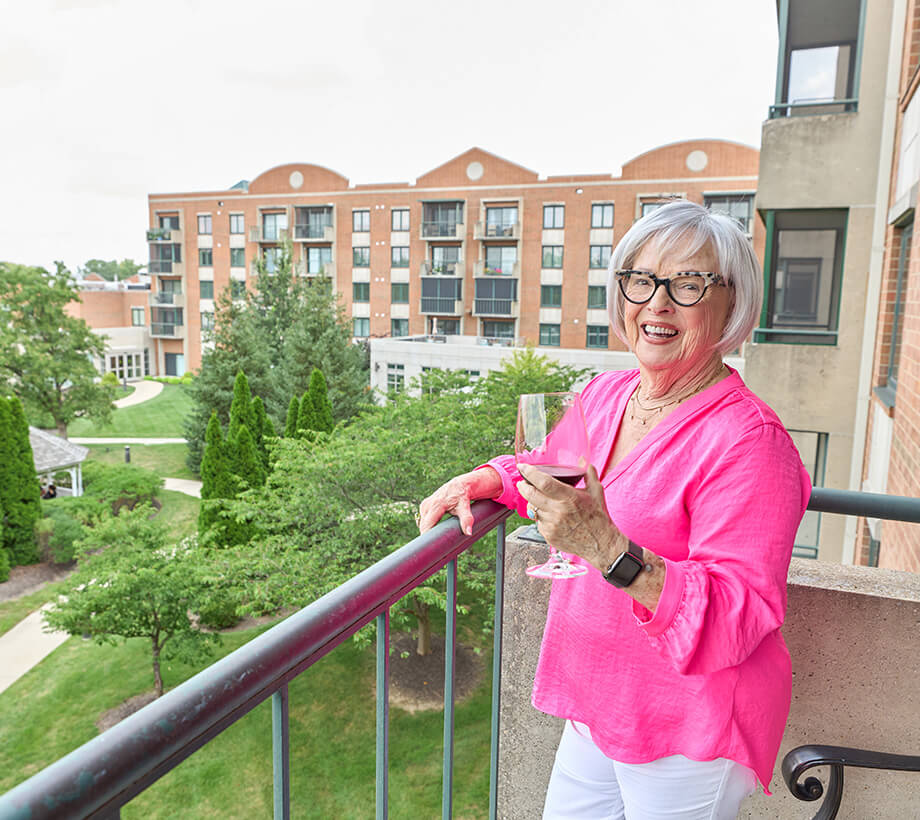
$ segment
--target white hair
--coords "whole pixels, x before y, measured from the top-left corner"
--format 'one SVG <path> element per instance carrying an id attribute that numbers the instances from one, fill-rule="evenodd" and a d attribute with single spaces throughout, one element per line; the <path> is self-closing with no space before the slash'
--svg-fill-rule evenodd
<path id="1" fill-rule="evenodd" d="M 661 258 L 678 249 L 683 255 L 691 256 L 705 248 L 711 249 L 717 260 L 718 272 L 733 289 L 734 293 L 727 324 L 716 348 L 720 354 L 739 348 L 759 321 L 763 296 L 763 275 L 750 240 L 735 219 L 709 210 L 701 205 L 683 200 L 678 200 L 662 206 L 633 224 L 613 250 L 608 267 L 607 300 L 609 318 L 617 337 L 628 345 L 624 321 L 624 299 L 614 275 L 615 270 L 629 269 L 646 245 L 651 243 Z"/>

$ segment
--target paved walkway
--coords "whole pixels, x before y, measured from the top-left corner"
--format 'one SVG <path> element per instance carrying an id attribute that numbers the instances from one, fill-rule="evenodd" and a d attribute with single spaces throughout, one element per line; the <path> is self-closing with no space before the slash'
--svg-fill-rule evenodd
<path id="1" fill-rule="evenodd" d="M 197 498 L 201 497 L 202 482 L 197 480 L 192 480 L 173 478 L 164 478 L 164 489 L 181 492 Z"/>
<path id="2" fill-rule="evenodd" d="M 163 389 L 163 383 L 155 381 L 144 380 L 130 383 L 135 388 L 132 394 L 124 398 L 115 401 L 113 405 L 117 408 L 122 408 L 138 404 L 157 396 Z"/>
<path id="3" fill-rule="evenodd" d="M 150 445 L 187 443 L 184 438 L 151 438 L 129 437 L 70 437 L 68 441 L 78 444 L 127 444 Z"/>
<path id="4" fill-rule="evenodd" d="M 58 632 L 47 633 L 43 629 L 43 611 L 51 604 L 47 604 L 41 609 L 33 612 L 0 637 L 0 692 L 2 692 L 62 644 L 69 637 L 66 633 Z"/>

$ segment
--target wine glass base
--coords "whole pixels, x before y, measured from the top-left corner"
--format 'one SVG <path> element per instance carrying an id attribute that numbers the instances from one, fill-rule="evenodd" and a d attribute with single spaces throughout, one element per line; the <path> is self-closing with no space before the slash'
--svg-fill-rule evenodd
<path id="1" fill-rule="evenodd" d="M 534 578 L 549 579 L 566 579 L 579 577 L 588 573 L 588 567 L 577 564 L 573 564 L 568 561 L 551 559 L 545 563 L 528 567 L 525 571 L 527 575 Z"/>

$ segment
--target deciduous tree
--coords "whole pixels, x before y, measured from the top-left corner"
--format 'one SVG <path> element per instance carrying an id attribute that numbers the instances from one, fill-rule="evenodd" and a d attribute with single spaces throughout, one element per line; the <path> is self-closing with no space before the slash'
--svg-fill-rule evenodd
<path id="1" fill-rule="evenodd" d="M 65 309 L 68 304 L 79 299 L 79 294 L 69 272 L 62 263 L 57 263 L 57 272 L 52 275 L 42 268 L 0 262 L 0 382 L 4 382 L 7 390 L 20 397 L 27 407 L 46 414 L 53 420 L 59 435 L 66 437 L 68 424 L 77 417 L 88 416 L 101 422 L 108 421 L 112 409 L 113 389 L 96 382 L 97 374 L 91 358 L 104 355 L 104 338 L 92 332 L 84 320 L 69 315 Z"/>
<path id="2" fill-rule="evenodd" d="M 171 544 L 166 526 L 151 516 L 153 509 L 145 505 L 103 521 L 89 531 L 81 543 L 78 570 L 68 581 L 62 595 L 44 617 L 50 626 L 73 635 L 89 635 L 97 644 L 113 643 L 130 638 L 143 638 L 149 641 L 154 687 L 158 697 L 164 692 L 160 660 L 176 656 L 192 659 L 206 654 L 217 636 L 199 631 L 192 623 L 188 613 L 196 612 L 208 594 L 202 571 L 207 562 L 205 554 L 192 543 Z"/>
<path id="3" fill-rule="evenodd" d="M 120 261 L 112 260 L 90 259 L 78 271 L 81 276 L 85 277 L 90 274 L 95 274 L 109 281 L 124 280 L 134 275 L 144 266 L 129 259 L 124 259 Z"/>

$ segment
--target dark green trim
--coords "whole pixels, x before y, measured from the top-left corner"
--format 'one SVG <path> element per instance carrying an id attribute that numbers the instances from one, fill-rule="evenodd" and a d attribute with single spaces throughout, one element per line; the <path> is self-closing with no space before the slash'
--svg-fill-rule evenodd
<path id="1" fill-rule="evenodd" d="M 866 0 L 860 0 L 860 5 L 858 29 L 853 70 L 851 93 L 851 97 L 857 101 L 854 105 L 854 111 L 858 107 L 858 103 L 861 71 L 866 11 Z"/>
<path id="2" fill-rule="evenodd" d="M 755 328 L 754 333 L 754 343 L 761 343 L 792 344 L 819 346 L 836 346 L 838 333 L 834 331 L 809 331 L 805 330 L 799 331 L 789 328 Z M 772 336 L 777 338 L 769 338 Z"/>
<path id="3" fill-rule="evenodd" d="M 767 210 L 764 220 L 766 232 L 763 270 L 764 290 L 760 322 L 760 327 L 765 329 L 768 325 L 769 309 L 773 277 L 772 270 L 774 253 L 775 231 L 775 210 Z M 788 0 L 782 0 L 781 6 L 786 4 Z"/>
<path id="4" fill-rule="evenodd" d="M 789 0 L 778 0 L 778 52 L 775 97 L 775 104 L 779 107 L 783 102 L 787 56 L 786 49 L 789 15 Z"/>

